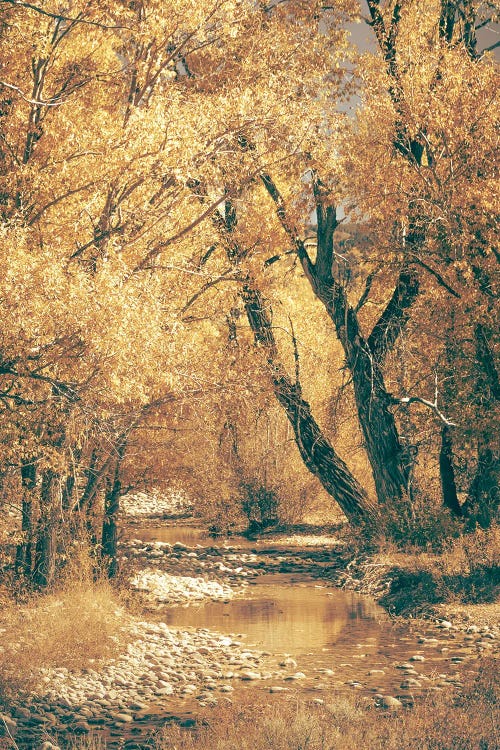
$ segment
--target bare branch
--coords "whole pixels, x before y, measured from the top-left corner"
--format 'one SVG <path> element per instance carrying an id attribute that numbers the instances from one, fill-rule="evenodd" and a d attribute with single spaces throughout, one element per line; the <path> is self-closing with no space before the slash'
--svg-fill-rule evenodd
<path id="1" fill-rule="evenodd" d="M 457 425 L 445 416 L 438 406 L 438 377 L 436 372 L 435 377 L 435 385 L 434 402 L 417 396 L 404 397 L 402 398 L 391 397 L 393 404 L 408 405 L 414 403 L 419 403 L 430 409 L 440 420 L 446 427 L 456 427 Z"/>
<path id="2" fill-rule="evenodd" d="M 0 81 L 0 85 L 17 92 L 21 97 L 25 101 L 30 104 L 36 106 L 48 107 L 52 107 L 59 106 L 65 103 L 68 100 L 61 100 L 57 97 L 54 97 L 54 100 L 39 100 L 33 99 L 27 96 L 18 86 L 14 85 L 2 80 Z"/>
<path id="3" fill-rule="evenodd" d="M 195 301 L 203 295 L 206 291 L 222 282 L 232 282 L 243 283 L 244 280 L 239 276 L 227 276 L 235 269 L 231 268 L 218 277 L 209 281 L 200 288 L 188 301 L 181 310 L 181 314 L 184 314 Z"/>
<path id="4" fill-rule="evenodd" d="M 304 243 L 300 238 L 296 229 L 289 220 L 286 210 L 283 198 L 272 177 L 266 173 L 261 173 L 260 178 L 268 193 L 276 205 L 276 212 L 283 228 L 291 241 L 300 260 L 305 273 L 315 288 L 315 284 L 314 265 L 308 253 Z"/>
<path id="5" fill-rule="evenodd" d="M 429 272 L 438 282 L 441 286 L 447 290 L 450 294 L 456 298 L 460 299 L 461 295 L 446 282 L 442 275 L 426 263 L 420 259 L 422 258 L 412 253 L 413 261 L 419 265 Z"/>
<path id="6" fill-rule="evenodd" d="M 366 279 L 365 283 L 365 287 L 363 292 L 359 300 L 354 309 L 355 313 L 358 313 L 363 306 L 366 302 L 370 293 L 375 273 L 369 273 Z"/>

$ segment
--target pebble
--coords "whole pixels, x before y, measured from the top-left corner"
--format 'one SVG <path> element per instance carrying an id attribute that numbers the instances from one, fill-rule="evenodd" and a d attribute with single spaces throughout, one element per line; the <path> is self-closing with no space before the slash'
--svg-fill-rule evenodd
<path id="1" fill-rule="evenodd" d="M 111 715 L 116 721 L 128 723 L 133 722 L 134 720 L 132 715 L 125 713 L 112 713 Z"/>

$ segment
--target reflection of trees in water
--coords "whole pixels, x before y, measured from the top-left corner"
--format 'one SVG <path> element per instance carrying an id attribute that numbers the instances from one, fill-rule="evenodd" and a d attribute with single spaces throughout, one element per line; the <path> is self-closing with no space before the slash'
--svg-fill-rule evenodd
<path id="1" fill-rule="evenodd" d="M 269 650 L 284 651 L 297 654 L 313 650 L 319 651 L 332 645 L 347 630 L 351 631 L 353 625 L 362 638 L 375 633 L 378 627 L 375 620 L 376 606 L 343 592 L 328 592 L 308 586 L 273 585 L 264 587 L 260 598 L 254 588 L 253 593 L 255 598 L 247 600 L 235 600 L 225 604 L 212 602 L 196 608 L 178 608 L 167 613 L 167 623 L 177 626 L 205 627 L 224 633 L 245 633 L 247 641 Z"/>

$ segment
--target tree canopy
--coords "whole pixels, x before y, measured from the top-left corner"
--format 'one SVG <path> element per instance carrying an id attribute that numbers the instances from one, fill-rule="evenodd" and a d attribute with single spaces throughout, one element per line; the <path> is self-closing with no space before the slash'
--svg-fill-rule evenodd
<path id="1" fill-rule="evenodd" d="M 0 0 L 0 271 L 0 470 L 4 501 L 22 509 L 22 534 L 17 536 L 17 569 L 40 585 L 50 584 L 74 534 L 86 534 L 115 571 L 118 499 L 127 489 L 177 482 L 190 487 L 204 512 L 226 522 L 242 512 L 259 525 L 296 515 L 318 495 L 339 506 L 351 524 L 417 538 L 434 518 L 455 518 L 461 529 L 494 521 L 499 499 L 497 325 L 497 72 L 493 53 L 480 45 L 481 31 L 497 20 L 493 4 L 459 1 L 280 2 L 160 0 L 55 3 Z M 371 51 L 357 49 L 348 31 L 354 22 L 368 23 L 372 36 Z"/>

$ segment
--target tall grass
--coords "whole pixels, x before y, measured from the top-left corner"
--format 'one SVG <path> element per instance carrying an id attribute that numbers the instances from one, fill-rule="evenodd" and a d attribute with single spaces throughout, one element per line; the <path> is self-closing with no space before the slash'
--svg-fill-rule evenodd
<path id="1" fill-rule="evenodd" d="M 72 563 L 58 588 L 47 594 L 34 595 L 22 606 L 15 602 L 5 603 L 0 613 L 0 701 L 7 704 L 35 686 L 40 668 L 59 668 L 78 669 L 88 665 L 90 659 L 97 660 L 111 655 L 118 650 L 123 613 L 116 594 L 105 579 L 94 581 L 90 561 L 83 550 L 76 560 Z"/>

